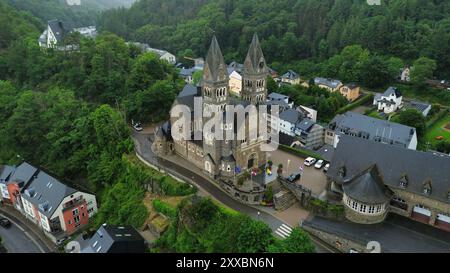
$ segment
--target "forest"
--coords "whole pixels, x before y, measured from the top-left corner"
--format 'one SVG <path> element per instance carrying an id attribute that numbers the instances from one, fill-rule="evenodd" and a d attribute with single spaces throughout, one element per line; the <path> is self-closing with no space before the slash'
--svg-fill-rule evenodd
<path id="1" fill-rule="evenodd" d="M 358 45 L 371 56 L 364 65 L 374 64 L 381 68 L 396 66 L 412 65 L 421 57 L 436 61 L 435 76 L 439 78 L 450 78 L 450 2 L 445 0 L 384 0 L 381 6 L 371 6 L 362 0 L 269 0 L 265 1 L 249 0 L 188 0 L 184 1 L 172 0 L 142 0 L 137 2 L 129 9 L 120 8 L 104 11 L 99 18 L 98 23 L 99 28 L 113 32 L 124 38 L 149 43 L 152 47 L 163 48 L 173 52 L 180 56 L 203 56 L 213 33 L 218 37 L 227 62 L 234 60 L 242 62 L 253 33 L 258 32 L 267 61 L 280 72 L 293 68 L 306 77 L 319 73 L 323 76 L 339 77 L 352 68 L 352 64 L 347 64 L 344 71 L 337 71 L 334 65 L 338 54 L 347 46 Z"/>
<path id="2" fill-rule="evenodd" d="M 63 21 L 69 28 L 87 26 L 96 24 L 96 21 L 100 11 L 112 8 L 121 7 L 129 7 L 135 0 L 81 0 L 81 6 L 69 6 L 65 0 L 6 0 L 6 2 L 18 10 L 25 11 L 42 20 L 43 24 L 52 19 L 58 19 Z"/>
<path id="3" fill-rule="evenodd" d="M 142 225 L 147 213 L 142 203 L 144 192 L 143 185 L 149 179 L 149 175 L 123 157 L 134 152 L 127 116 L 144 116 L 157 121 L 165 117 L 181 81 L 172 67 L 152 54 L 143 54 L 136 48 L 128 46 L 124 40 L 111 33 L 105 33 L 98 36 L 96 40 L 84 39 L 76 35 L 66 38 L 81 45 L 77 51 L 42 50 L 37 43 L 41 30 L 39 18 L 15 9 L 0 0 L 0 102 L 0 164 L 17 164 L 24 160 L 45 170 L 68 183 L 96 194 L 100 203 L 96 224 L 107 223 Z M 169 104 L 158 95 L 163 91 Z"/>

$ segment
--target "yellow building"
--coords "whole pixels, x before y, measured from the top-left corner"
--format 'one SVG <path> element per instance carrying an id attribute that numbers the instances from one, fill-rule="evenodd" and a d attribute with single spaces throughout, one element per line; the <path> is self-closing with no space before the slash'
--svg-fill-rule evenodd
<path id="1" fill-rule="evenodd" d="M 357 99 L 359 97 L 360 93 L 360 88 L 357 84 L 353 83 L 349 83 L 351 84 L 348 84 L 341 86 L 339 90 L 342 95 L 349 101 L 353 101 Z"/>
<path id="2" fill-rule="evenodd" d="M 229 91 L 233 94 L 239 97 L 241 96 L 242 84 L 242 76 L 237 71 L 233 71 L 229 76 Z"/>

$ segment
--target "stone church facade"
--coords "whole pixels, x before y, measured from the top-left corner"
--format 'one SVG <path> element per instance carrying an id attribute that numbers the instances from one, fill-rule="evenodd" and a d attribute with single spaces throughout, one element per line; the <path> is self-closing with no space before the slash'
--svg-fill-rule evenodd
<path id="1" fill-rule="evenodd" d="M 171 135 L 171 130 L 180 130 L 184 128 L 173 128 L 177 118 L 173 118 L 155 131 L 155 139 L 153 148 L 158 155 L 175 154 L 194 164 L 212 179 L 217 180 L 238 189 L 237 183 L 240 176 L 254 169 L 263 168 L 266 164 L 266 155 L 261 146 L 267 143 L 265 138 L 261 136 L 251 139 L 248 132 L 249 124 L 249 117 L 245 115 L 245 140 L 237 140 L 237 128 L 236 115 L 233 123 L 228 124 L 224 116 L 222 126 L 224 131 L 233 130 L 234 140 L 220 140 L 207 133 L 202 134 L 202 140 L 174 140 Z M 178 105 L 188 106 L 193 113 L 194 107 L 194 99 L 201 97 L 203 101 L 203 111 L 225 115 L 225 109 L 227 105 L 235 106 L 264 105 L 267 97 L 267 84 L 268 68 L 256 33 L 252 40 L 244 65 L 242 76 L 242 99 L 238 99 L 230 95 L 228 72 L 217 39 L 213 37 L 204 65 L 203 77 L 199 86 L 184 90 L 180 93 L 173 104 L 172 108 Z M 197 118 L 191 115 L 191 138 L 211 119 L 203 115 Z M 247 199 L 258 199 L 249 195 Z"/>

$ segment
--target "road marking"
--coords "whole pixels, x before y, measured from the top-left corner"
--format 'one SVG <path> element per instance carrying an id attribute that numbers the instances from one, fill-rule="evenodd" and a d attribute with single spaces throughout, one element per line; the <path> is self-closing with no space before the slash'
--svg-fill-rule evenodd
<path id="1" fill-rule="evenodd" d="M 35 239 L 16 222 L 12 220 L 12 219 L 8 217 L 3 214 L 0 213 L 1 216 L 7 219 L 11 222 L 17 227 L 33 242 L 39 249 L 42 253 L 45 253 L 44 249 L 41 246 Z"/>
<path id="2" fill-rule="evenodd" d="M 291 233 L 292 232 L 292 228 L 285 224 L 282 224 L 280 227 L 279 226 L 275 232 L 275 233 L 284 239 L 288 237 Z"/>

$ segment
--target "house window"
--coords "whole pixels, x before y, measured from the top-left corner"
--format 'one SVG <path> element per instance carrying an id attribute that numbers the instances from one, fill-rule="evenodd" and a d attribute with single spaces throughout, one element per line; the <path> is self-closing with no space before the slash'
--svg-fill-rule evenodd
<path id="1" fill-rule="evenodd" d="M 78 214 L 75 218 L 74 216 L 74 220 L 75 224 L 78 224 L 80 222 L 80 218 Z"/>
<path id="2" fill-rule="evenodd" d="M 379 205 L 378 204 L 376 211 L 377 213 L 381 212 L 381 207 L 383 206 Z"/>
<path id="3" fill-rule="evenodd" d="M 369 209 L 368 213 L 371 214 L 373 214 L 375 211 L 375 207 L 374 206 L 370 206 Z"/>
<path id="4" fill-rule="evenodd" d="M 366 205 L 362 204 L 361 203 L 359 210 L 361 212 L 366 212 Z"/>
<path id="5" fill-rule="evenodd" d="M 423 191 L 425 195 L 426 194 L 428 195 L 431 194 L 431 189 L 427 187 L 425 187 Z"/>
<path id="6" fill-rule="evenodd" d="M 357 210 L 358 205 L 357 202 L 353 201 L 352 202 L 352 208 L 355 210 Z"/>
<path id="7" fill-rule="evenodd" d="M 77 215 L 78 215 L 79 212 L 78 209 L 75 209 L 72 211 L 74 216 Z"/>

